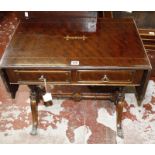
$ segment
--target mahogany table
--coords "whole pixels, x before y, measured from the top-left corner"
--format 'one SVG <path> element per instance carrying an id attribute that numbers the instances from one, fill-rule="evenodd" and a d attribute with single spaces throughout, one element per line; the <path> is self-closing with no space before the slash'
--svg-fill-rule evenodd
<path id="1" fill-rule="evenodd" d="M 121 124 L 124 99 L 124 94 L 126 91 L 125 87 L 133 87 L 137 91 L 135 92 L 139 105 L 140 105 L 144 97 L 151 69 L 151 66 L 134 22 L 132 19 L 101 19 L 91 18 L 87 19 L 81 18 L 68 18 L 68 20 L 53 18 L 54 19 L 45 21 L 39 20 L 30 20 L 28 19 L 20 21 L 12 38 L 4 53 L 0 63 L 1 71 L 8 89 L 14 98 L 19 85 L 24 84 L 28 85 L 31 91 L 30 97 L 31 101 L 32 117 L 33 125 L 31 134 L 35 135 L 37 133 L 38 119 L 37 105 L 39 101 L 47 91 L 51 93 L 53 98 L 56 97 L 67 97 L 77 100 L 89 98 L 90 99 L 107 99 L 112 101 L 116 105 L 117 117 L 117 131 L 119 136 L 122 136 L 122 128 Z M 79 92 L 68 92 L 60 94 L 45 89 L 49 85 L 55 86 L 57 85 L 75 87 L 79 87 L 88 86 L 92 92 L 83 92 L 81 88 Z"/>

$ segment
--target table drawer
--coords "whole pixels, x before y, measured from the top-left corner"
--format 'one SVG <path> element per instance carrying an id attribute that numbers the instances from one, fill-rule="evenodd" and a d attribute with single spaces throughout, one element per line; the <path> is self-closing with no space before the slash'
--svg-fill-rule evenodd
<path id="1" fill-rule="evenodd" d="M 9 77 L 11 77 L 10 81 L 13 82 L 41 82 L 41 77 L 46 78 L 46 81 L 49 82 L 70 82 L 71 78 L 71 73 L 70 71 L 58 70 L 60 71 L 54 70 L 9 70 L 8 69 L 7 74 L 9 74 Z"/>
<path id="2" fill-rule="evenodd" d="M 124 70 L 78 70 L 77 74 L 78 76 L 78 82 L 91 83 L 96 83 L 118 84 L 139 84 L 140 82 L 140 80 L 143 74 L 143 71 Z"/>

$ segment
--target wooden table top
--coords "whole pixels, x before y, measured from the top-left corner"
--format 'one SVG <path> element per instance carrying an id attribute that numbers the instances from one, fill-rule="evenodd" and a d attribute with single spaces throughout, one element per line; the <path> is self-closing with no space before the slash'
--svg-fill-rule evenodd
<path id="1" fill-rule="evenodd" d="M 94 17 L 94 20 L 82 21 L 83 20 L 73 19 L 67 22 L 63 22 L 59 20 L 48 21 L 44 22 L 36 22 L 34 21 L 28 22 L 21 21 L 18 26 L 14 35 L 7 48 L 6 49 L 1 61 L 1 67 L 7 68 L 11 67 L 18 68 L 22 67 L 31 68 L 42 67 L 49 68 L 47 67 L 56 68 L 88 68 L 102 68 L 100 69 L 109 68 L 132 68 L 149 69 L 151 68 L 150 63 L 146 54 L 138 33 L 137 29 L 133 20 L 131 19 L 100 19 L 96 20 Z M 70 62 L 74 60 L 79 61 L 79 66 L 72 66 Z"/>

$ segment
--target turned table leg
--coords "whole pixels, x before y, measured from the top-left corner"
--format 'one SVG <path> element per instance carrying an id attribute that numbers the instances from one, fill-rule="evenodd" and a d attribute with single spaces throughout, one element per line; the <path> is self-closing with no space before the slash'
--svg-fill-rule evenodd
<path id="1" fill-rule="evenodd" d="M 123 110 L 125 99 L 125 98 L 124 94 L 119 94 L 117 99 L 116 108 L 116 112 L 117 126 L 117 135 L 122 138 L 123 138 L 122 122 L 122 116 Z"/>
<path id="2" fill-rule="evenodd" d="M 31 107 L 32 119 L 32 130 L 30 134 L 32 135 L 36 135 L 37 133 L 38 119 L 38 95 L 36 90 L 35 92 L 35 87 L 30 87 L 31 91 L 30 98 L 31 102 L 30 100 Z"/>

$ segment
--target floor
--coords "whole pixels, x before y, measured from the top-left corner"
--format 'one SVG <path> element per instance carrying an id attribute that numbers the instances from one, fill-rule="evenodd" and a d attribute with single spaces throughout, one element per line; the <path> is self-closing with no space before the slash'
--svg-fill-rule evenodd
<path id="1" fill-rule="evenodd" d="M 107 102 L 103 105 L 103 101 L 97 101 L 93 102 L 91 101 L 87 101 L 75 102 L 71 100 L 53 100 L 54 105 L 50 107 L 46 107 L 40 103 L 39 108 L 39 128 L 37 136 L 32 136 L 28 134 L 31 130 L 31 113 L 29 103 L 29 94 L 26 86 L 22 86 L 18 92 L 17 96 L 15 100 L 9 103 L 1 103 L 0 108 L 0 143 L 115 143 L 115 138 L 116 134 L 115 129 L 115 109 L 113 105 Z M 103 125 L 104 119 L 103 115 L 108 118 L 106 121 L 107 126 Z M 108 111 L 103 108 L 108 108 Z M 109 123 L 108 119 L 111 120 Z"/>
<path id="2" fill-rule="evenodd" d="M 1 83 L 0 92 L 1 97 L 0 100 L 0 143 L 39 143 L 66 144 L 70 143 L 83 144 L 87 143 L 92 144 L 101 144 L 130 143 L 155 143 L 155 85 L 154 81 L 150 81 L 147 90 L 146 97 L 141 107 L 138 107 L 136 101 L 134 94 L 126 94 L 125 97 L 126 101 L 125 106 L 123 112 L 123 125 L 124 139 L 120 139 L 120 138 L 116 136 L 116 114 L 115 107 L 112 103 L 108 101 L 94 100 L 95 101 L 87 100 L 83 100 L 79 102 L 75 102 L 71 100 L 54 100 L 53 105 L 49 107 L 45 107 L 42 102 L 39 105 L 39 119 L 38 136 L 30 136 L 31 126 L 31 113 L 30 106 L 29 91 L 28 87 L 23 85 L 19 87 L 19 89 L 14 100 L 11 99 Z"/>
<path id="3" fill-rule="evenodd" d="M 14 100 L 10 98 L 10 94 L 6 90 L 1 78 L 0 79 L 0 143 L 36 143 L 69 144 L 67 143 L 76 144 L 83 144 L 87 143 L 92 144 L 110 144 L 121 143 L 125 144 L 134 143 L 155 143 L 155 81 L 150 80 L 147 90 L 146 96 L 143 102 L 141 107 L 138 107 L 134 94 L 126 94 L 125 97 L 126 101 L 125 106 L 123 112 L 123 125 L 124 139 L 120 139 L 120 138 L 116 136 L 116 114 L 115 107 L 112 103 L 108 101 L 90 100 L 83 100 L 79 102 L 75 102 L 71 100 L 53 100 L 53 106 L 49 107 L 45 107 L 42 102 L 39 105 L 39 119 L 38 136 L 32 136 L 29 134 L 31 130 L 31 115 L 29 93 L 29 89 L 23 85 L 19 87 L 18 91 Z M 1 21 L 0 26 L 0 56 L 2 56 L 3 52 L 13 33 L 15 29 L 18 22 L 17 18 L 11 13 L 8 17 Z"/>

